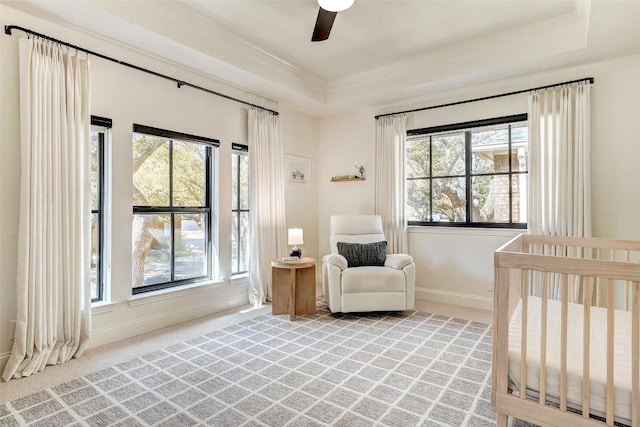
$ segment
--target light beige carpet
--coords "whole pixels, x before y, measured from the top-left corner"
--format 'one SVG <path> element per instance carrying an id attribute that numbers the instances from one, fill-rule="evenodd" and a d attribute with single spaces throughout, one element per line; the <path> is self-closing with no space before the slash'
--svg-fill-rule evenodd
<path id="1" fill-rule="evenodd" d="M 255 312 L 242 313 L 246 318 L 212 330 L 205 320 L 202 326 L 204 333 L 187 336 L 176 328 L 176 342 L 167 341 L 161 349 L 152 350 L 136 340 L 129 341 L 142 355 L 128 358 L 121 354 L 105 368 L 80 374 L 76 378 L 12 400 L 0 406 L 0 425 L 102 425 L 137 426 L 154 425 L 177 426 L 200 425 L 229 426 L 366 426 L 377 425 L 400 426 L 478 426 L 495 424 L 489 402 L 490 390 L 491 328 L 487 323 L 417 312 L 349 315 L 332 314 L 321 304 L 317 315 L 303 315 L 291 323 L 287 317 Z M 51 367 L 33 378 L 40 377 L 52 369 L 69 367 Z"/>

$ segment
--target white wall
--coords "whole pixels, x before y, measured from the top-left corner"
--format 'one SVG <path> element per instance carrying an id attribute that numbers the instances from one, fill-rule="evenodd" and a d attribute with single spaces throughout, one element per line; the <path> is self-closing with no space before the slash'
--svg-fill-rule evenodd
<path id="1" fill-rule="evenodd" d="M 248 302 L 246 280 L 230 280 L 231 142 L 247 144 L 247 109 L 243 105 L 193 89 L 186 88 L 178 89 L 174 83 L 94 57 L 91 61 L 92 99 L 92 114 L 111 118 L 113 122 L 111 151 L 112 165 L 112 239 L 110 271 L 111 294 L 108 303 L 92 309 L 92 339 L 89 346 L 96 346 L 188 320 L 240 306 Z M 132 155 L 131 138 L 133 123 L 219 139 L 218 172 L 219 234 L 216 244 L 220 259 L 220 270 L 217 278 L 208 285 L 131 298 Z M 18 69 L 18 40 L 21 33 L 0 37 L 0 121 L 0 283 L 0 371 L 4 366 L 12 345 L 8 324 L 15 319 L 15 285 L 18 240 L 20 167 Z M 110 56 L 255 103 L 254 98 L 238 89 L 203 77 L 185 69 L 41 20 L 1 5 L 1 25 L 20 25 Z M 285 108 L 278 108 L 281 114 L 282 135 L 285 152 L 310 157 L 313 169 L 317 170 L 318 123 L 316 119 Z M 309 190 L 286 190 L 287 222 L 292 225 L 305 227 L 305 255 L 317 255 L 317 183 Z"/>
<path id="2" fill-rule="evenodd" d="M 284 150 L 285 154 L 309 158 L 311 166 L 310 189 L 290 188 L 285 188 L 287 228 L 302 228 L 304 235 L 304 244 L 300 246 L 304 256 L 318 259 L 318 194 L 319 183 L 318 134 L 318 120 L 297 112 L 291 112 L 283 115 L 281 122 L 283 131 Z M 317 268 L 317 273 L 321 269 Z"/>
<path id="3" fill-rule="evenodd" d="M 640 239 L 640 227 L 636 214 L 640 209 L 640 169 L 637 165 L 640 154 L 640 55 L 599 63 L 532 75 L 481 87 L 471 87 L 447 94 L 440 94 L 437 102 L 408 103 L 404 106 L 371 112 L 354 113 L 322 120 L 320 124 L 320 147 L 321 170 L 319 196 L 321 201 L 319 221 L 321 253 L 328 253 L 328 223 L 330 215 L 336 213 L 373 213 L 373 182 L 336 184 L 327 183 L 333 173 L 350 170 L 354 162 L 367 161 L 372 170 L 374 147 L 374 114 L 447 103 L 591 76 L 595 77 L 591 101 L 592 117 L 591 133 L 592 143 L 592 211 L 594 236 Z M 416 279 L 416 298 L 491 310 L 492 294 L 489 290 L 493 277 L 493 251 L 520 231 L 516 230 L 473 229 L 453 229 L 442 227 L 417 227 L 409 229 L 409 252 L 415 258 L 417 266 Z M 408 129 L 442 125 L 527 112 L 526 94 L 409 114 Z"/>
<path id="4" fill-rule="evenodd" d="M 374 112 L 366 111 L 328 118 L 321 120 L 319 131 L 319 211 L 318 222 L 319 238 L 319 250 L 320 256 L 330 253 L 329 236 L 329 217 L 334 214 L 368 214 L 373 212 L 374 176 Z M 357 173 L 356 165 L 364 165 L 366 181 L 330 182 L 331 176 Z"/>

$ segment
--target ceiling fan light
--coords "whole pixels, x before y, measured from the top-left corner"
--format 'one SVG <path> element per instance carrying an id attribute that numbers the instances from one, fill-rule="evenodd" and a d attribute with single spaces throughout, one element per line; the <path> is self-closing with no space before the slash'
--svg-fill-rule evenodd
<path id="1" fill-rule="evenodd" d="M 352 6 L 355 0 L 318 0 L 318 5 L 323 9 L 332 12 L 338 12 L 343 11 L 347 9 Z"/>

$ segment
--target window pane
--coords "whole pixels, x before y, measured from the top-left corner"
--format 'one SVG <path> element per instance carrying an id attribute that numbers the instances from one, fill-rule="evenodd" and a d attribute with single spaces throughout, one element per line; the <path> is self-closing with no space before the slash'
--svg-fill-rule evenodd
<path id="1" fill-rule="evenodd" d="M 406 178 L 422 178 L 429 177 L 430 169 L 429 138 L 425 138 L 421 139 L 413 139 L 407 141 L 406 152 Z"/>
<path id="2" fill-rule="evenodd" d="M 522 145 L 520 146 L 514 146 L 512 149 L 512 172 L 527 171 L 528 169 L 528 145 Z"/>
<path id="3" fill-rule="evenodd" d="M 173 141 L 173 206 L 205 206 L 206 181 L 206 146 L 199 144 L 177 141 Z"/>
<path id="4" fill-rule="evenodd" d="M 239 268 L 239 255 L 238 251 L 239 239 L 239 212 L 236 211 L 232 213 L 232 222 L 231 220 L 232 230 L 231 242 L 232 250 L 232 273 L 236 273 L 240 271 Z"/>
<path id="5" fill-rule="evenodd" d="M 503 127 L 501 128 L 494 128 L 476 132 L 472 132 L 471 137 L 472 159 L 472 174 L 482 173 L 505 172 L 509 172 L 509 151 L 508 128 Z"/>
<path id="6" fill-rule="evenodd" d="M 433 176 L 465 175 L 465 140 L 464 133 L 457 134 L 437 135 L 432 138 L 432 160 Z"/>
<path id="7" fill-rule="evenodd" d="M 133 270 L 132 278 L 133 288 L 171 281 L 171 214 L 134 214 L 132 230 L 133 240 L 132 256 Z"/>
<path id="8" fill-rule="evenodd" d="M 433 179 L 432 185 L 433 187 L 433 222 L 466 222 L 466 203 L 465 178 L 440 178 L 438 179 Z"/>
<path id="9" fill-rule="evenodd" d="M 408 221 L 429 221 L 430 211 L 430 204 L 429 181 L 428 179 L 407 180 L 407 215 Z"/>
<path id="10" fill-rule="evenodd" d="M 513 145 L 524 144 L 528 144 L 528 127 L 527 123 L 520 123 L 512 126 L 512 134 L 511 136 Z"/>
<path id="11" fill-rule="evenodd" d="M 99 220 L 99 214 L 97 213 L 92 214 L 91 235 L 91 270 L 90 274 L 91 278 L 91 296 L 92 300 L 97 299 L 99 296 L 98 286 L 99 280 L 98 273 L 99 275 L 98 266 L 100 261 L 99 258 L 99 231 L 100 227 Z"/>
<path id="12" fill-rule="evenodd" d="M 133 135 L 133 204 L 136 206 L 169 206 L 169 141 L 164 138 L 135 133 Z"/>
<path id="13" fill-rule="evenodd" d="M 238 267 L 238 272 L 243 272 L 248 271 L 249 265 L 248 266 L 249 252 L 249 212 L 239 212 L 239 233 L 240 239 L 239 244 Z"/>
<path id="14" fill-rule="evenodd" d="M 91 210 L 99 210 L 99 188 L 100 184 L 99 179 L 100 170 L 99 147 L 99 132 L 95 131 L 91 131 L 90 135 L 91 175 Z"/>
<path id="15" fill-rule="evenodd" d="M 175 221 L 175 280 L 179 280 L 200 277 L 207 274 L 207 260 L 205 248 L 206 240 L 205 226 L 206 224 L 206 218 L 205 214 L 175 214 Z"/>
<path id="16" fill-rule="evenodd" d="M 528 171 L 528 128 L 526 123 L 512 127 L 512 171 Z"/>
<path id="17" fill-rule="evenodd" d="M 483 223 L 509 223 L 509 175 L 498 175 L 496 176 L 481 176 L 472 178 L 472 192 L 473 196 L 472 205 L 472 221 Z"/>
<path id="18" fill-rule="evenodd" d="M 240 209 L 244 210 L 249 209 L 249 159 L 248 155 L 240 155 L 240 183 L 239 181 L 240 189 Z"/>
<path id="19" fill-rule="evenodd" d="M 238 172 L 239 168 L 238 163 L 240 155 L 236 154 L 232 154 L 232 171 L 231 178 L 232 176 L 231 184 L 232 202 L 231 206 L 233 211 L 238 209 Z"/>
<path id="20" fill-rule="evenodd" d="M 528 221 L 527 214 L 528 211 L 527 206 L 527 200 L 528 176 L 525 172 L 524 174 L 514 174 L 512 178 L 512 222 L 517 223 L 525 223 Z"/>

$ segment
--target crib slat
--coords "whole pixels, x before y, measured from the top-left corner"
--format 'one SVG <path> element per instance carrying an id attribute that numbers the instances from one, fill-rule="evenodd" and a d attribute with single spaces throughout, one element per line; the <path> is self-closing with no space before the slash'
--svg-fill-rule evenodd
<path id="1" fill-rule="evenodd" d="M 607 286 L 607 294 L 606 298 L 607 308 L 607 369 L 606 392 L 606 421 L 607 425 L 613 425 L 614 411 L 614 329 L 615 283 L 613 279 L 609 279 Z"/>
<path id="2" fill-rule="evenodd" d="M 640 282 L 633 282 L 632 297 L 632 427 L 640 427 Z"/>
<path id="3" fill-rule="evenodd" d="M 590 324 L 591 304 L 592 300 L 591 291 L 593 278 L 585 278 L 583 294 L 583 362 L 582 407 L 582 414 L 584 418 L 589 418 L 590 406 Z"/>
<path id="4" fill-rule="evenodd" d="M 627 280 L 624 286 L 624 307 L 625 311 L 629 311 L 629 292 L 631 284 L 631 282 Z M 629 264 L 630 256 L 630 250 L 626 250 L 625 253 L 625 262 Z"/>
<path id="5" fill-rule="evenodd" d="M 568 315 L 568 279 L 566 274 L 562 274 L 560 278 L 561 319 L 561 349 L 560 372 L 560 407 L 561 411 L 567 411 L 567 345 L 568 335 L 567 331 Z"/>
<path id="6" fill-rule="evenodd" d="M 549 288 L 549 279 L 550 273 L 543 273 L 541 312 L 541 324 L 540 347 L 540 366 L 539 401 L 541 405 L 545 405 L 546 401 L 546 392 L 547 372 L 546 367 L 547 345 L 547 324 Z"/>
<path id="7" fill-rule="evenodd" d="M 528 289 L 526 277 L 528 277 L 529 272 L 523 271 L 521 285 L 521 299 L 522 303 L 521 310 L 521 348 L 520 355 L 521 353 L 520 368 L 520 399 L 526 399 L 527 381 L 527 348 L 528 314 Z"/>

